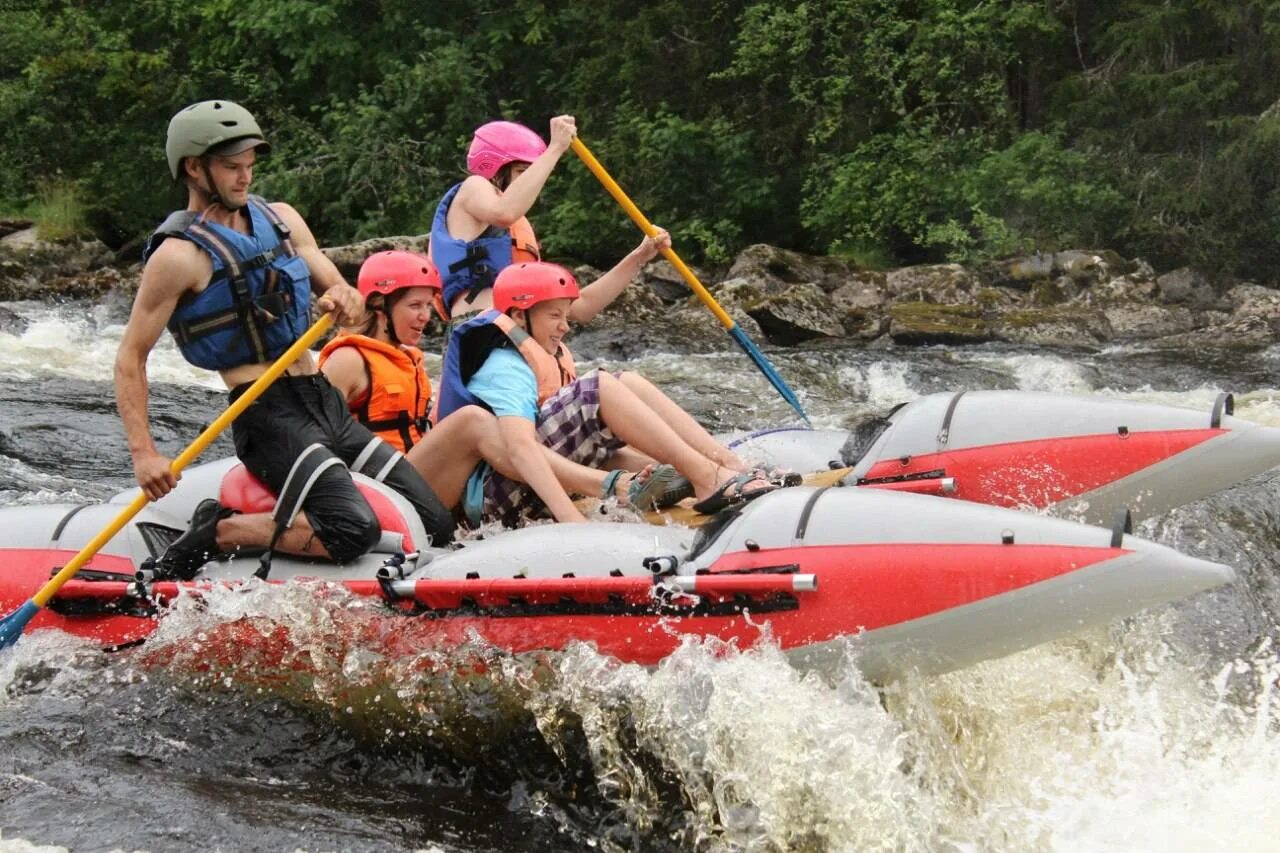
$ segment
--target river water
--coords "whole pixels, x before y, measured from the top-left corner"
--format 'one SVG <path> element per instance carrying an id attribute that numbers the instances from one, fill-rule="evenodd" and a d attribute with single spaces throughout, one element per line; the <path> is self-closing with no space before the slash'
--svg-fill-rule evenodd
<path id="1" fill-rule="evenodd" d="M 57 632 L 33 635 L 0 655 L 0 851 L 32 850 L 694 850 L 1275 850 L 1280 843 L 1277 627 L 1280 622 L 1280 476 L 1273 473 L 1141 525 L 1137 533 L 1239 570 L 1234 585 L 1081 635 L 947 675 L 874 688 L 850 664 L 840 676 L 801 676 L 767 642 L 749 650 L 691 641 L 654 671 L 617 663 L 581 646 L 555 655 L 512 657 L 479 647 L 391 662 L 358 647 L 337 658 L 330 651 L 341 605 L 283 588 L 213 599 L 206 608 L 180 609 L 162 624 L 153 653 L 104 654 Z M 926 393 L 951 389 L 1014 388 L 1144 399 L 1209 410 L 1219 390 L 1234 391 L 1242 418 L 1280 426 L 1279 350 L 1161 354 L 1127 347 L 1092 353 L 994 347 L 886 349 L 828 345 L 769 353 L 820 426 L 840 426 Z M 131 485 L 130 465 L 112 401 L 111 366 L 126 308 L 108 303 L 9 304 L 28 324 L 0 332 L 0 505 L 99 500 Z M 755 428 L 787 422 L 790 411 L 728 341 L 723 355 L 651 354 L 631 363 L 715 429 Z M 246 615 L 271 616 L 315 675 L 218 671 L 194 675 L 184 666 L 213 624 Z M 224 400 L 216 378 L 184 365 L 166 339 L 151 360 L 154 431 L 163 449 L 174 454 L 219 412 Z M 224 438 L 210 454 L 231 452 Z"/>

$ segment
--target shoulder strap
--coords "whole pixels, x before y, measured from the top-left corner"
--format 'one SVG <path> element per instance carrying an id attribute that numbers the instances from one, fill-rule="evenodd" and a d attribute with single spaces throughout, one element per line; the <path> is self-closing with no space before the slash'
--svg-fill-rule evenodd
<path id="1" fill-rule="evenodd" d="M 170 213 L 157 229 L 148 237 L 143 250 L 143 261 L 147 261 L 164 240 L 170 237 L 183 236 L 191 223 L 195 220 L 196 214 L 192 211 L 183 209 Z"/>
<path id="2" fill-rule="evenodd" d="M 271 223 L 278 235 L 281 243 L 287 255 L 292 256 L 296 253 L 291 241 L 291 230 L 276 211 L 262 197 L 250 194 L 249 200 Z"/>

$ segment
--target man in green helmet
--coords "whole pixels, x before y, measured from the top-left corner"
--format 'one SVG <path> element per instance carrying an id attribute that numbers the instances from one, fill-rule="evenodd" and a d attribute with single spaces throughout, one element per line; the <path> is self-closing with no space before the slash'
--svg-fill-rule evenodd
<path id="1" fill-rule="evenodd" d="M 154 443 L 149 426 L 146 363 L 166 325 L 189 363 L 219 372 L 234 401 L 309 327 L 310 294 L 317 293 L 319 310 L 335 313 L 341 324 L 353 325 L 363 314 L 363 301 L 319 248 L 304 219 L 287 203 L 268 203 L 249 192 L 256 158 L 270 149 L 254 117 L 245 108 L 224 99 L 191 104 L 171 119 L 165 144 L 170 173 L 187 188 L 187 207 L 170 215 L 146 243 L 143 275 L 115 363 L 117 401 L 139 486 L 153 501 L 173 490 L 178 478 Z M 346 466 L 378 478 L 409 498 L 436 546 L 449 541 L 454 526 L 449 513 L 405 459 L 352 418 L 341 395 L 321 375 L 307 352 L 233 423 L 236 451 L 248 470 L 279 496 L 275 513 L 235 513 L 212 498 L 196 507 L 189 530 L 169 547 L 158 563 L 162 573 L 189 578 L 208 560 L 243 546 L 344 561 L 356 558 L 376 544 L 381 534 L 378 518 L 356 488 Z"/>

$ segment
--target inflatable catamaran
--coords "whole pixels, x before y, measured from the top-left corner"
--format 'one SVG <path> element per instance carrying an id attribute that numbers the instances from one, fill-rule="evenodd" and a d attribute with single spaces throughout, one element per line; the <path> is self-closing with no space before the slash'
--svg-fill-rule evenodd
<path id="1" fill-rule="evenodd" d="M 498 648 L 517 653 L 587 642 L 624 661 L 654 665 L 690 634 L 754 643 L 767 622 L 769 635 L 804 668 L 843 659 L 852 637 L 860 667 L 872 678 L 885 681 L 909 669 L 941 672 L 1034 645 L 1230 581 L 1233 570 L 1128 535 L 1122 520 L 1107 528 L 979 504 L 861 488 L 803 486 L 780 490 L 716 517 L 700 528 L 630 523 L 539 525 L 499 534 L 454 550 L 432 549 L 409 504 L 380 483 L 353 475 L 379 515 L 385 535 L 375 551 L 350 564 L 332 565 L 274 556 L 269 583 L 308 578 L 381 603 L 388 651 L 452 647 L 477 636 Z M 142 642 L 153 632 L 169 601 L 216 585 L 245 583 L 259 565 L 251 555 L 209 564 L 189 583 L 154 578 L 152 561 L 180 534 L 199 500 L 217 495 L 228 506 L 252 511 L 270 506 L 271 499 L 233 459 L 189 468 L 175 491 L 141 511 L 26 627 L 57 628 L 116 648 Z M 106 505 L 30 506 L 0 509 L 0 611 L 11 612 L 95 535 L 137 492 L 125 492 Z M 228 626 L 226 652 L 262 635 Z"/>
<path id="2" fill-rule="evenodd" d="M 1222 393 L 1209 412 L 1102 397 L 1011 391 L 970 391 L 932 394 L 897 408 L 886 418 L 871 419 L 853 430 L 775 429 L 731 437 L 731 445 L 741 455 L 803 471 L 825 468 L 849 469 L 842 478 L 845 484 L 952 497 L 993 505 L 1050 512 L 1097 524 L 1109 524 L 1118 512 L 1128 508 L 1135 520 L 1152 516 L 1209 495 L 1280 465 L 1280 430 L 1233 417 L 1233 398 Z"/>

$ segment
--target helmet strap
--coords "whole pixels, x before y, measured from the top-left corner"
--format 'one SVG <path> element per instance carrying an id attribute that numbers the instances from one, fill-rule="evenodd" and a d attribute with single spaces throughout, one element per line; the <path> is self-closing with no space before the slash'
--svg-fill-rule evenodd
<path id="1" fill-rule="evenodd" d="M 209 207 L 219 205 L 229 212 L 234 213 L 245 205 L 232 206 L 225 201 L 220 195 L 214 182 L 209 167 L 209 158 L 207 154 L 198 158 L 208 186 L 207 193 L 210 199 Z"/>
<path id="2" fill-rule="evenodd" d="M 382 295 L 381 303 L 381 312 L 385 318 L 387 335 L 391 344 L 395 346 L 400 346 L 401 344 L 396 333 L 392 316 L 392 310 L 395 293 Z"/>

